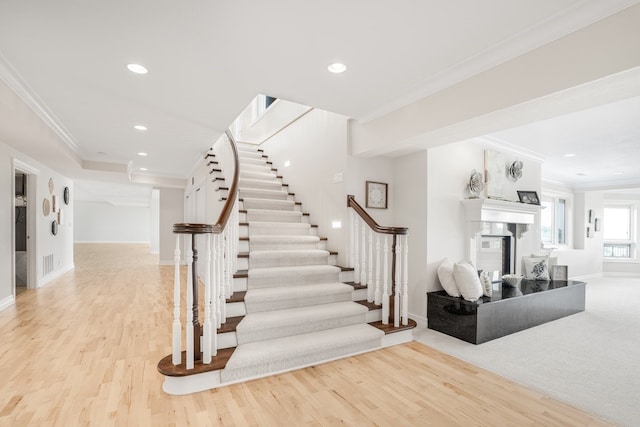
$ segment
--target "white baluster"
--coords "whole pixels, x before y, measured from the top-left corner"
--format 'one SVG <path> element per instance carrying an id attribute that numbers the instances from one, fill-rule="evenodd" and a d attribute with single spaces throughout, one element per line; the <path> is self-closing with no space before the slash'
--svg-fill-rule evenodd
<path id="1" fill-rule="evenodd" d="M 220 238 L 218 244 L 218 251 L 219 255 L 218 260 L 218 268 L 220 284 L 220 316 L 222 324 L 226 323 L 227 316 L 226 309 L 226 287 L 224 281 L 224 238 L 223 234 L 220 234 Z"/>
<path id="2" fill-rule="evenodd" d="M 193 313 L 193 281 L 192 272 L 193 254 L 190 242 L 188 243 L 187 258 L 187 286 L 186 309 L 186 369 L 193 369 L 194 365 L 194 336 Z"/>
<path id="3" fill-rule="evenodd" d="M 361 237 L 361 266 L 360 273 L 361 275 L 360 280 L 360 284 L 365 285 L 367 284 L 366 277 L 367 279 L 366 272 L 366 230 L 367 226 L 365 222 L 362 220 Z"/>
<path id="4" fill-rule="evenodd" d="M 217 356 L 217 328 L 219 327 L 216 306 L 216 300 L 217 290 L 215 276 L 215 239 L 216 235 L 214 233 L 209 240 L 208 245 L 208 251 L 209 257 L 208 268 L 211 284 L 210 296 L 211 318 L 210 340 L 211 346 L 211 352 L 212 356 Z"/>
<path id="5" fill-rule="evenodd" d="M 359 238 L 358 234 L 360 218 L 356 215 L 354 225 L 352 232 L 352 237 L 354 244 L 354 252 L 355 256 L 354 261 L 354 282 L 359 283 L 360 279 L 359 248 Z"/>
<path id="6" fill-rule="evenodd" d="M 211 338 L 211 274 L 211 270 L 210 266 L 211 260 L 211 234 L 206 234 L 206 262 L 204 294 L 204 317 L 202 341 L 203 341 L 203 357 L 202 355 L 203 364 L 209 364 L 211 361 L 211 351 L 212 347 Z"/>
<path id="7" fill-rule="evenodd" d="M 180 257 L 181 253 L 180 248 L 180 235 L 176 233 L 176 244 L 174 254 L 174 264 L 175 268 L 174 275 L 174 309 L 172 351 L 172 363 L 178 366 L 181 362 L 181 338 L 182 336 L 180 314 L 180 297 L 181 299 L 180 290 Z"/>
<path id="8" fill-rule="evenodd" d="M 349 212 L 350 225 L 350 229 L 349 250 L 349 265 L 353 268 L 357 262 L 355 255 L 355 243 L 353 237 L 353 231 L 355 228 L 355 211 L 351 208 Z"/>
<path id="9" fill-rule="evenodd" d="M 222 323 L 221 311 L 220 302 L 220 292 L 221 286 L 219 272 L 219 255 L 218 242 L 220 238 L 219 234 L 214 234 L 213 253 L 213 274 L 215 286 L 215 291 L 213 296 L 214 300 L 215 308 L 215 316 L 217 321 L 216 328 L 220 327 Z"/>
<path id="10" fill-rule="evenodd" d="M 397 236 L 395 240 L 396 240 L 395 251 L 395 273 L 394 306 L 394 327 L 399 327 L 400 323 L 400 302 L 401 270 L 400 266 L 402 265 L 401 260 L 401 246 L 402 242 L 400 236 Z"/>
<path id="11" fill-rule="evenodd" d="M 367 300 L 369 303 L 374 302 L 375 283 L 373 276 L 373 232 L 369 227 L 368 234 L 368 270 L 367 293 Z"/>
<path id="12" fill-rule="evenodd" d="M 402 297 L 402 322 L 404 326 L 408 325 L 408 235 L 405 235 L 404 238 L 404 258 L 403 256 L 404 264 L 403 270 Z"/>
<path id="13" fill-rule="evenodd" d="M 383 280 L 382 310 L 382 324 L 389 324 L 389 304 L 388 281 L 389 274 L 388 271 L 388 259 L 389 255 L 388 246 L 388 235 L 384 234 L 384 248 L 383 257 L 384 261 Z"/>
<path id="14" fill-rule="evenodd" d="M 381 255 L 380 234 L 376 232 L 376 271 L 375 290 L 375 294 L 374 301 L 376 305 L 381 305 L 381 280 L 380 276 L 381 262 Z"/>

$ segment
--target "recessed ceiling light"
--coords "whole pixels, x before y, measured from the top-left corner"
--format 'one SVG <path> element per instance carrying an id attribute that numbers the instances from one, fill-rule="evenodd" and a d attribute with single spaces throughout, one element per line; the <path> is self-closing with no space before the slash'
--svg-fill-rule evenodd
<path id="1" fill-rule="evenodd" d="M 563 157 L 568 158 L 574 157 L 577 155 L 574 153 L 566 153 L 568 154 L 564 154 Z"/>
<path id="2" fill-rule="evenodd" d="M 127 65 L 127 68 L 132 72 L 138 74 L 147 74 L 148 72 L 147 68 L 139 64 L 136 64 L 132 63 Z"/>
<path id="3" fill-rule="evenodd" d="M 145 152 L 138 152 L 137 154 L 140 156 L 146 156 L 149 154 Z"/>
<path id="4" fill-rule="evenodd" d="M 147 127 L 143 125 L 136 125 L 135 124 L 134 129 L 141 131 L 146 131 L 147 129 Z"/>
<path id="5" fill-rule="evenodd" d="M 97 154 L 101 156 L 104 156 L 108 153 L 101 151 L 99 151 Z"/>
<path id="6" fill-rule="evenodd" d="M 333 63 L 328 66 L 328 70 L 332 73 L 334 73 L 338 74 L 343 72 L 347 69 L 346 65 L 345 65 L 341 63 Z"/>
<path id="7" fill-rule="evenodd" d="M 139 168 L 140 171 L 148 171 L 148 169 L 144 167 Z"/>
<path id="8" fill-rule="evenodd" d="M 584 173 L 578 173 L 575 175 L 582 176 L 586 176 L 586 174 Z"/>
<path id="9" fill-rule="evenodd" d="M 614 175 L 624 175 L 625 173 L 626 172 L 621 172 L 621 171 L 619 172 L 615 172 Z"/>

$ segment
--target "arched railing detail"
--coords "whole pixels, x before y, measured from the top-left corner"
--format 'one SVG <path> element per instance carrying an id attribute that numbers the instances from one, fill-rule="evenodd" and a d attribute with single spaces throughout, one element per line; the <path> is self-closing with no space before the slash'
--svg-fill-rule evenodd
<path id="1" fill-rule="evenodd" d="M 381 226 L 358 204 L 353 196 L 349 195 L 347 199 L 347 206 L 351 208 L 350 217 L 350 245 L 351 263 L 354 268 L 354 276 L 356 281 L 367 286 L 367 301 L 382 305 L 382 323 L 387 324 L 392 320 L 395 327 L 408 324 L 408 229 L 403 227 L 393 227 Z M 389 248 L 389 239 L 393 240 Z"/>

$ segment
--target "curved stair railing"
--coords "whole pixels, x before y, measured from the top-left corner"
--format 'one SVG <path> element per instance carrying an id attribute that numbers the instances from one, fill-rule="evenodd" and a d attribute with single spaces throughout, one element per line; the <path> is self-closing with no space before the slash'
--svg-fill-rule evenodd
<path id="1" fill-rule="evenodd" d="M 178 223 L 173 225 L 173 231 L 176 236 L 176 245 L 174 253 L 175 270 L 174 275 L 174 290 L 171 364 L 181 369 L 171 369 L 165 357 L 159 364 L 159 370 L 168 375 L 189 375 L 182 368 L 193 370 L 196 361 L 200 361 L 202 365 L 211 365 L 213 356 L 217 355 L 218 350 L 217 339 L 217 329 L 226 322 L 226 299 L 230 297 L 233 291 L 232 281 L 236 266 L 239 219 L 238 204 L 239 156 L 235 140 L 230 131 L 226 129 L 225 134 L 233 155 L 234 173 L 228 195 L 216 222 L 212 224 Z M 191 235 L 186 251 L 187 272 L 186 281 L 186 299 L 185 352 L 182 348 L 181 286 L 180 262 L 181 258 L 180 241 L 183 235 Z M 199 317 L 198 274 L 198 252 L 196 248 L 196 239 L 197 235 L 205 235 L 205 260 L 206 264 L 204 278 L 204 320 L 201 326 Z"/>
<path id="2" fill-rule="evenodd" d="M 409 322 L 408 315 L 408 228 L 380 226 L 356 201 L 354 195 L 347 195 L 347 205 L 350 209 L 350 257 L 352 266 L 354 270 L 354 283 L 367 286 L 367 300 L 378 305 L 382 305 L 382 324 L 388 324 L 392 320 L 394 327 L 399 327 L 400 323 L 406 326 Z M 391 254 L 389 254 L 389 239 L 393 240 L 391 246 Z M 389 274 L 389 261 L 392 266 Z M 389 289 L 389 278 L 392 283 Z"/>

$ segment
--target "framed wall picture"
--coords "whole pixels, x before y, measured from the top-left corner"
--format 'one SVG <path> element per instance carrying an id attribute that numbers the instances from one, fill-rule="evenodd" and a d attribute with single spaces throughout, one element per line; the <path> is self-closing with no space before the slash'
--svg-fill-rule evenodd
<path id="1" fill-rule="evenodd" d="M 541 205 L 536 191 L 517 191 L 519 199 L 521 203 L 537 205 Z"/>
<path id="2" fill-rule="evenodd" d="M 366 181 L 366 208 L 388 209 L 387 208 L 388 184 L 384 183 L 370 181 Z"/>
<path id="3" fill-rule="evenodd" d="M 551 280 L 565 281 L 568 280 L 568 266 L 564 265 L 554 265 L 552 266 L 551 267 Z"/>

